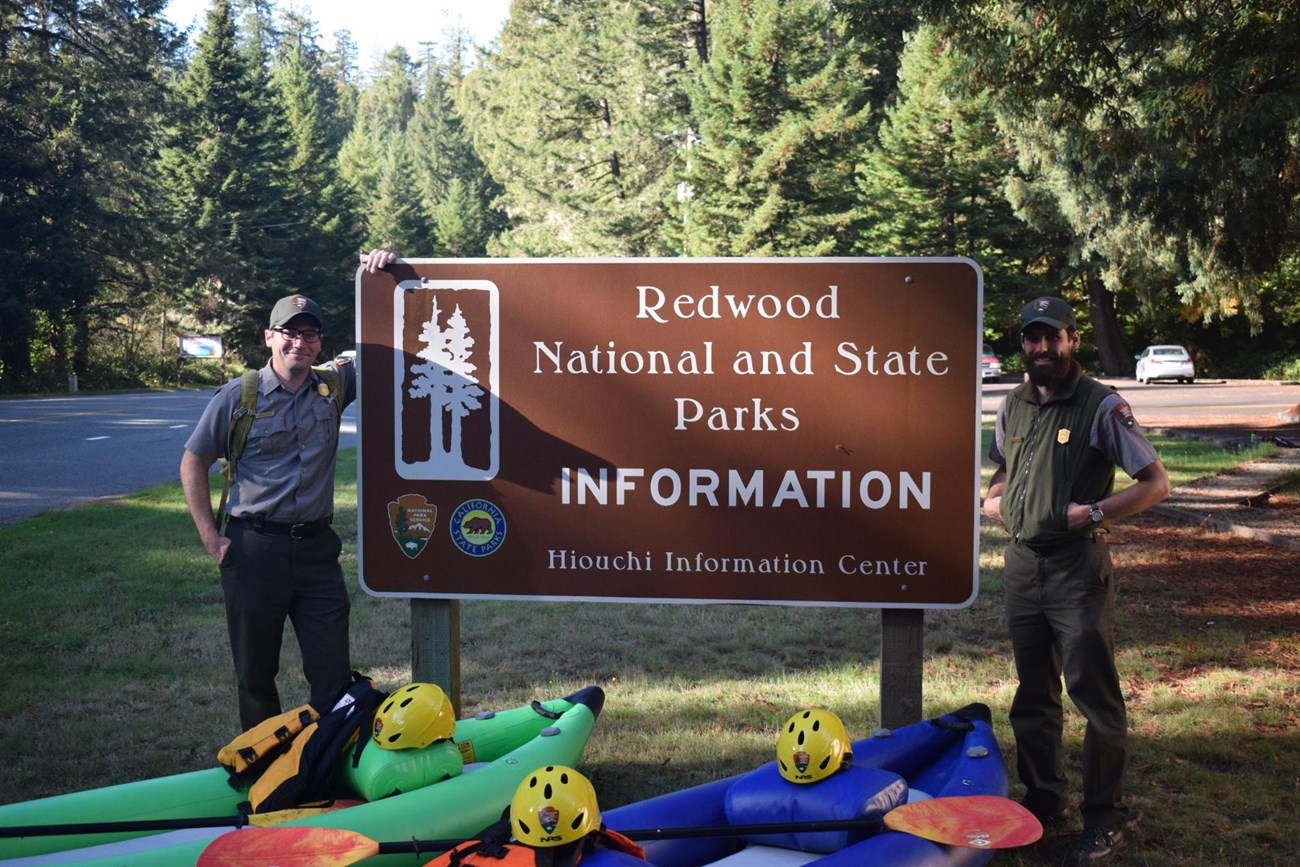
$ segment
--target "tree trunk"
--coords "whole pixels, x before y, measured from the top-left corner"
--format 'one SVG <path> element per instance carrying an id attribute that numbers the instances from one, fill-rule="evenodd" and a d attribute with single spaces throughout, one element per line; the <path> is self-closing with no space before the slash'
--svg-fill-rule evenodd
<path id="1" fill-rule="evenodd" d="M 84 310 L 79 307 L 74 314 L 74 335 L 72 351 L 72 373 L 84 376 L 88 373 L 90 365 L 89 358 L 89 352 L 91 341 L 89 319 Z"/>
<path id="2" fill-rule="evenodd" d="M 707 62 L 709 58 L 708 45 L 708 34 L 706 4 L 706 0 L 695 0 L 694 5 L 693 36 L 694 34 L 695 49 L 698 59 L 703 62 Z"/>
<path id="3" fill-rule="evenodd" d="M 1096 273 L 1089 271 L 1084 277 L 1089 303 L 1089 315 L 1102 371 L 1107 376 L 1131 375 L 1133 366 L 1132 357 L 1125 345 L 1124 337 L 1119 325 L 1115 310 L 1113 294 Z"/>

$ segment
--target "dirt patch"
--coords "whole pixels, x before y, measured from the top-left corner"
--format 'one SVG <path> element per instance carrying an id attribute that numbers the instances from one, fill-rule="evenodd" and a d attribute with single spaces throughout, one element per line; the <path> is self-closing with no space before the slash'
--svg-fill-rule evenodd
<path id="1" fill-rule="evenodd" d="M 1257 417 L 1245 423 L 1227 418 L 1217 418 L 1211 415 L 1201 415 L 1194 420 L 1174 418 L 1165 418 L 1155 421 L 1141 419 L 1142 425 L 1149 430 L 1164 429 L 1172 433 L 1202 438 L 1226 444 L 1245 445 L 1251 442 L 1252 436 L 1257 440 L 1271 440 L 1275 437 L 1300 445 L 1300 422 L 1285 421 L 1274 416 Z"/>
<path id="2" fill-rule="evenodd" d="M 1172 602 L 1189 621 L 1235 623 L 1252 632 L 1300 631 L 1300 553 L 1146 514 L 1126 520 L 1112 535 L 1112 553 L 1120 574 L 1126 609 L 1141 619 L 1143 609 L 1166 611 Z M 1300 674 L 1300 658 L 1280 657 L 1277 663 Z M 1289 497 L 1286 506 L 1300 514 L 1299 498 Z M 1245 643 L 1240 652 L 1253 656 L 1261 651 Z"/>
<path id="3" fill-rule="evenodd" d="M 1288 519 L 1300 522 L 1300 496 L 1285 491 L 1269 495 L 1267 499 L 1255 507 L 1271 510 Z"/>

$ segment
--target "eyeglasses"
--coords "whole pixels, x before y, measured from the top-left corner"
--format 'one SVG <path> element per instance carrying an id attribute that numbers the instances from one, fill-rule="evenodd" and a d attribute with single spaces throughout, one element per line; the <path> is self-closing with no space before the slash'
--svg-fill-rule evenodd
<path id="1" fill-rule="evenodd" d="M 317 343 L 322 339 L 323 331 L 314 329 L 300 330 L 279 327 L 271 328 L 271 330 L 278 332 L 284 336 L 286 340 L 292 342 L 300 339 L 305 342 L 311 344 Z"/>

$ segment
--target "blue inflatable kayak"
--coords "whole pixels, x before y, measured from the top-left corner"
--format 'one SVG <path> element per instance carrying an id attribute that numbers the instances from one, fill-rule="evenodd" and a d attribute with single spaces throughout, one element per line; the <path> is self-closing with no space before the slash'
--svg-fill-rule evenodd
<path id="1" fill-rule="evenodd" d="M 794 785 L 781 777 L 774 762 L 747 773 L 602 812 L 606 826 L 615 830 L 802 822 L 869 818 L 903 802 L 968 795 L 1007 796 L 1007 778 L 986 705 L 974 704 L 956 712 L 853 742 L 852 767 L 811 785 Z M 651 867 L 772 867 L 815 863 L 819 867 L 945 865 L 983 865 L 993 857 L 993 850 L 936 844 L 909 833 L 852 830 L 654 840 L 643 843 Z M 583 861 L 583 867 L 621 867 L 638 862 L 614 851 L 598 851 Z"/>

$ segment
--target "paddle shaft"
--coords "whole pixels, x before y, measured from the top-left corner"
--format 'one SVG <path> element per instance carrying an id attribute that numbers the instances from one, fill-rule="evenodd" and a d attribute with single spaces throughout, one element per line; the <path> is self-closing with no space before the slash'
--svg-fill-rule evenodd
<path id="1" fill-rule="evenodd" d="M 623 835 L 635 840 L 716 837 L 751 838 L 796 833 L 862 830 L 866 837 L 884 830 L 901 832 L 943 844 L 978 849 L 1008 848 L 1030 844 L 1040 838 L 1043 830 L 1036 817 L 1022 806 L 1001 796 L 972 795 L 930 799 L 899 805 L 879 817 L 842 820 L 804 821 L 689 827 L 666 827 L 620 830 Z M 438 839 L 379 842 L 355 831 L 343 829 L 277 826 L 223 834 L 207 846 L 198 863 L 204 865 L 260 867 L 272 863 L 309 863 L 352 864 L 376 855 L 431 854 L 452 849 L 467 841 L 460 839 Z"/>
<path id="2" fill-rule="evenodd" d="M 105 833 L 126 833 L 201 828 L 227 827 L 238 829 L 249 824 L 247 817 L 240 815 L 232 816 L 110 821 L 0 827 L 0 838 L 8 838 Z"/>
<path id="3" fill-rule="evenodd" d="M 663 827 L 625 830 L 611 829 L 635 841 L 645 840 L 751 836 L 774 834 L 827 832 L 849 830 L 881 831 L 885 823 L 879 818 L 811 821 L 687 827 Z M 378 854 L 396 854 L 427 853 L 447 850 L 464 843 L 463 839 L 434 839 L 385 842 L 378 843 Z"/>

